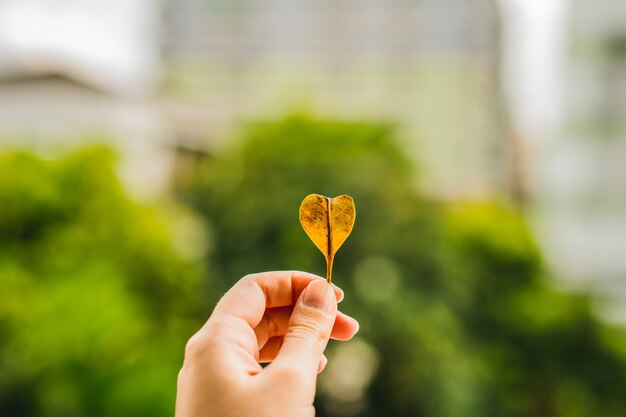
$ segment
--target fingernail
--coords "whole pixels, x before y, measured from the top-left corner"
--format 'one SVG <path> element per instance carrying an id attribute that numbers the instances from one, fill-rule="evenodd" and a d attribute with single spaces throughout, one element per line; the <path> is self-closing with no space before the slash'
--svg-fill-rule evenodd
<path id="1" fill-rule="evenodd" d="M 318 365 L 318 374 L 322 372 L 325 368 L 327 364 L 328 361 L 325 355 L 322 355 L 322 356 Z"/>
<path id="2" fill-rule="evenodd" d="M 309 307 L 320 310 L 327 314 L 331 314 L 334 310 L 336 305 L 335 293 L 331 286 L 323 280 L 313 280 L 305 289 L 302 299 L 303 304 Z"/>

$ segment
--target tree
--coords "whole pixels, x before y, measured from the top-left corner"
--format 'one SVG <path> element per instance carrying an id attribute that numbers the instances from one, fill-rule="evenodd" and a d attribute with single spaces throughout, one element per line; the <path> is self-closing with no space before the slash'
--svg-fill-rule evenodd
<path id="1" fill-rule="evenodd" d="M 105 149 L 86 149 L 55 160 L 45 160 L 26 152 L 12 152 L 0 157 L 0 416 L 169 416 L 173 414 L 176 377 L 180 365 L 185 341 L 205 317 L 204 304 L 197 295 L 201 276 L 200 270 L 177 253 L 173 247 L 170 226 L 157 211 L 134 203 L 124 195 L 113 169 L 113 155 Z"/>

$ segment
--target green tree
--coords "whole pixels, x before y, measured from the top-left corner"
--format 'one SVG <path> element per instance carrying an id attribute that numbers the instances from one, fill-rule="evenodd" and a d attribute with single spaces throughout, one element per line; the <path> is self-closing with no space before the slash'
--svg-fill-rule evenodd
<path id="1" fill-rule="evenodd" d="M 214 239 L 214 250 L 207 261 L 218 280 L 210 287 L 211 297 L 223 292 L 245 273 L 279 269 L 300 269 L 324 274 L 324 259 L 300 228 L 297 212 L 300 202 L 308 193 L 353 195 L 358 210 L 354 231 L 337 256 L 333 278 L 347 293 L 342 309 L 360 320 L 362 327 L 357 341 L 329 346 L 330 363 L 320 380 L 318 408 L 319 416 L 546 416 L 625 415 L 626 363 L 623 352 L 615 347 L 623 332 L 605 327 L 592 317 L 587 300 L 557 293 L 547 286 L 539 254 L 519 212 L 503 204 L 448 205 L 430 201 L 415 190 L 411 164 L 393 139 L 393 127 L 381 124 L 322 121 L 292 116 L 282 121 L 253 124 L 230 149 L 196 168 L 195 174 L 177 186 L 180 197 L 201 212 Z"/>
<path id="2" fill-rule="evenodd" d="M 23 151 L 0 155 L 0 416 L 170 416 L 173 412 L 176 377 L 181 362 L 184 343 L 206 314 L 197 291 L 202 275 L 197 267 L 184 260 L 173 248 L 170 227 L 155 210 L 135 204 L 124 195 L 113 169 L 113 154 L 100 148 L 80 151 L 57 160 L 45 160 Z"/>

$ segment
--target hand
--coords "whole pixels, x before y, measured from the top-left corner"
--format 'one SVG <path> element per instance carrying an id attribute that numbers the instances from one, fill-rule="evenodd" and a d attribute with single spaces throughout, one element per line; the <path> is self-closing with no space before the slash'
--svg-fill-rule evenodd
<path id="1" fill-rule="evenodd" d="M 323 352 L 329 339 L 348 340 L 358 331 L 358 322 L 337 310 L 337 303 L 343 299 L 343 291 L 326 283 L 323 278 L 302 272 L 267 272 L 244 277 L 222 297 L 208 321 L 187 343 L 183 366 L 179 374 L 176 407 L 176 417 L 310 417 L 315 415 L 313 404 L 317 374 L 324 368 L 326 361 Z M 258 362 L 273 362 L 264 368 Z"/>

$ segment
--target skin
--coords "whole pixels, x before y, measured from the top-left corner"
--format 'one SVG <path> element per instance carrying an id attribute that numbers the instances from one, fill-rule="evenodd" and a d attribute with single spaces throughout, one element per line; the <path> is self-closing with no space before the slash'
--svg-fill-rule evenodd
<path id="1" fill-rule="evenodd" d="M 358 330 L 358 323 L 352 318 L 338 311 L 337 305 L 343 298 L 343 291 L 318 276 L 297 271 L 255 273 L 244 277 L 224 295 L 206 323 L 186 344 L 184 362 L 178 378 L 176 417 L 312 417 L 316 413 L 313 405 L 317 376 L 327 364 L 323 352 L 330 338 L 337 340 L 350 340 Z M 259 363 L 270 362 L 264 369 Z"/>

